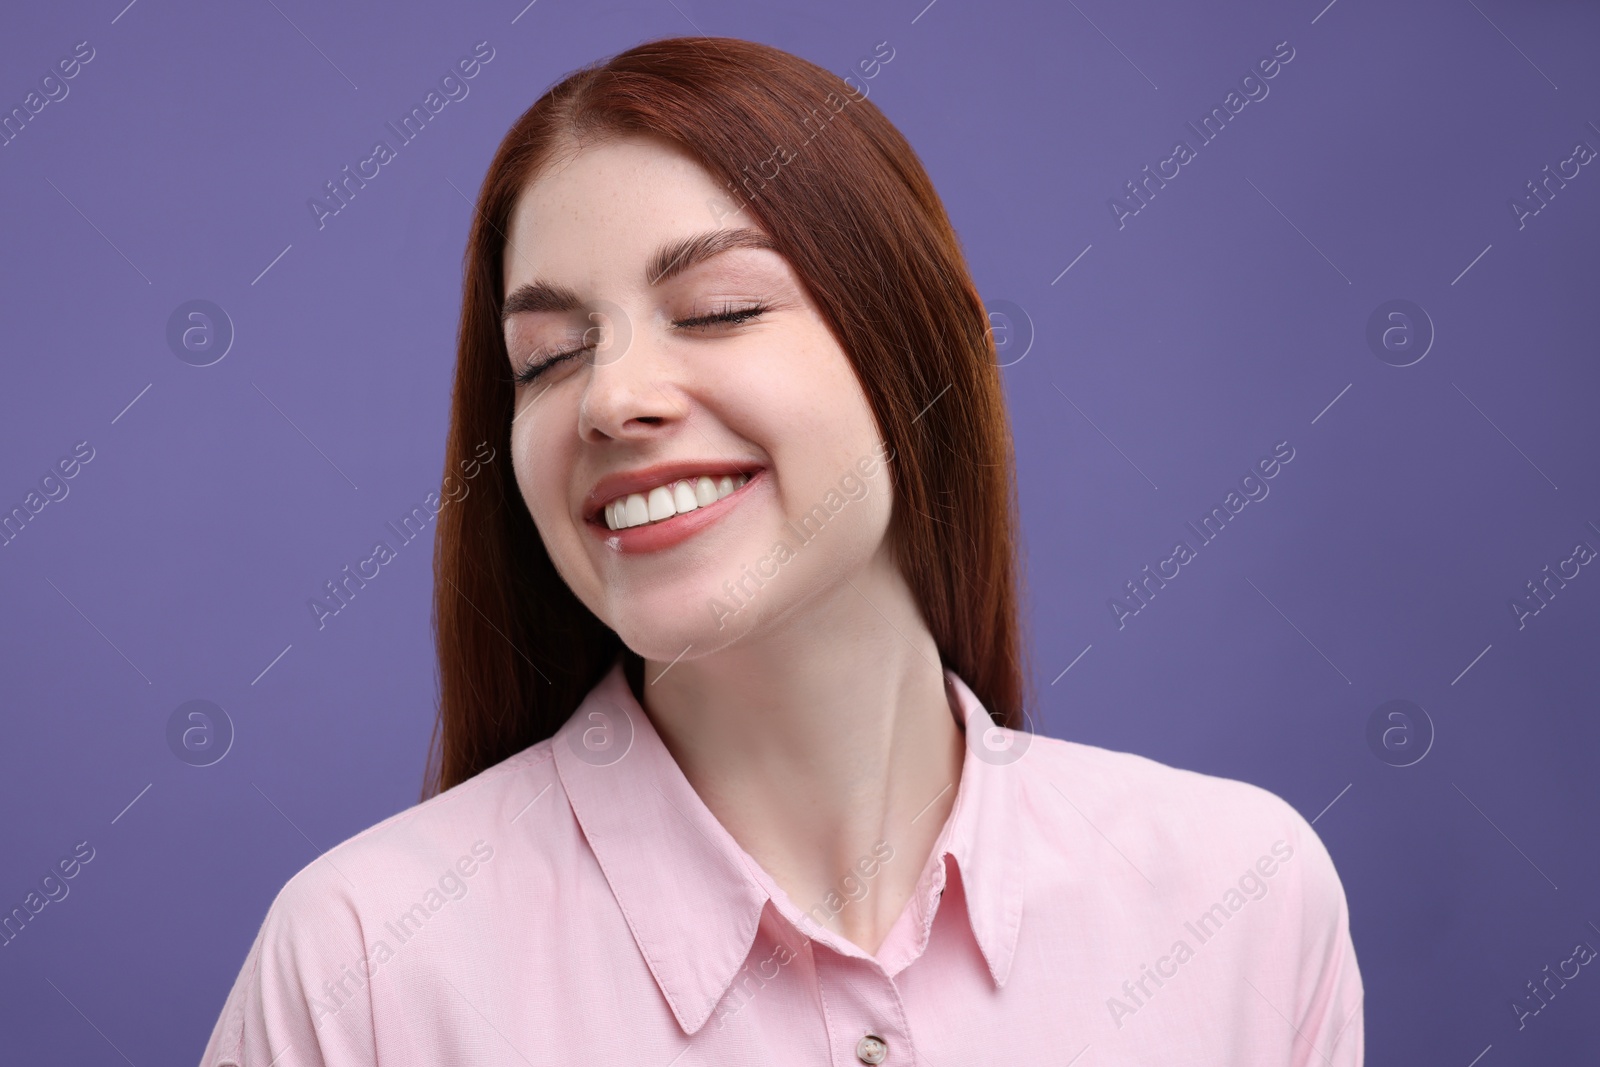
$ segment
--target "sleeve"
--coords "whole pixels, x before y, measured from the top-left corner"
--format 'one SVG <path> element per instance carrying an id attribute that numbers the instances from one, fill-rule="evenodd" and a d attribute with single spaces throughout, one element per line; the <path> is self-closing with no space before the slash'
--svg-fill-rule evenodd
<path id="1" fill-rule="evenodd" d="M 1303 817 L 1289 807 L 1298 870 L 1301 925 L 1296 979 L 1295 1026 L 1303 1040 L 1294 1040 L 1292 1067 L 1327 1064 L 1331 1067 L 1362 1067 L 1364 1058 L 1363 985 L 1350 932 L 1348 907 L 1342 883 L 1324 844 Z"/>
<path id="2" fill-rule="evenodd" d="M 366 1067 L 376 1064 L 376 1044 L 363 935 L 357 911 L 342 878 L 323 861 L 313 863 L 290 880 L 272 903 L 214 1027 L 201 1060 L 201 1067 Z"/>

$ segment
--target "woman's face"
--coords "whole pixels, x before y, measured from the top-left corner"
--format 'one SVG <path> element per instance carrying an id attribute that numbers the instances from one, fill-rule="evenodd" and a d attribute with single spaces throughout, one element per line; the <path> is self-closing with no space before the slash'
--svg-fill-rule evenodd
<path id="1" fill-rule="evenodd" d="M 771 624 L 821 593 L 836 592 L 886 548 L 891 499 L 885 447 L 851 364 L 785 257 L 758 245 L 766 233 L 748 211 L 734 213 L 730 198 L 708 172 L 670 142 L 645 137 L 595 144 L 551 165 L 523 191 L 511 217 L 504 266 L 509 374 L 519 377 L 511 439 L 514 469 L 524 501 L 555 566 L 573 592 L 635 652 L 658 662 L 700 657 Z"/>

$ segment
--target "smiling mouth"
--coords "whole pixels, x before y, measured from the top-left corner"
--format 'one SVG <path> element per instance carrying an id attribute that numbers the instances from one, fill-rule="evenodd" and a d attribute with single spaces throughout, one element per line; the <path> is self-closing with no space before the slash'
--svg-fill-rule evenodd
<path id="1" fill-rule="evenodd" d="M 678 479 L 646 491 L 626 494 L 605 505 L 596 519 L 609 530 L 616 531 L 657 524 L 710 505 L 728 496 L 748 482 L 752 475 L 742 474 L 714 477 L 703 475 L 691 478 Z"/>

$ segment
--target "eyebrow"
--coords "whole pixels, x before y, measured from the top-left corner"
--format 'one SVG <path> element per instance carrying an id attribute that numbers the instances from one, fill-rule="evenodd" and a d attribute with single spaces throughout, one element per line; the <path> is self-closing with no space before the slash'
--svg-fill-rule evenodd
<path id="1" fill-rule="evenodd" d="M 777 250 L 773 240 L 766 234 L 750 228 L 710 230 L 663 244 L 647 262 L 645 280 L 652 286 L 661 284 L 705 261 L 726 251 L 743 248 Z M 533 312 L 567 312 L 583 308 L 583 301 L 573 288 L 536 280 L 520 286 L 507 296 L 502 311 L 502 322 L 518 314 Z"/>

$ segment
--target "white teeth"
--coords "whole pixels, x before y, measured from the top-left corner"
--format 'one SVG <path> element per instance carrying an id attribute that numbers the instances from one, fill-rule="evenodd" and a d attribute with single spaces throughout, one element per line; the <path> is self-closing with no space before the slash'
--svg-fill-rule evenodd
<path id="1" fill-rule="evenodd" d="M 616 530 L 658 521 L 705 506 L 729 494 L 749 480 L 747 475 L 740 474 L 735 476 L 725 475 L 718 478 L 703 476 L 693 479 L 682 479 L 652 489 L 645 493 L 632 493 L 608 503 L 603 510 L 604 521 L 609 529 Z"/>
<path id="2" fill-rule="evenodd" d="M 666 487 L 656 487 L 650 491 L 647 499 L 649 520 L 653 522 L 672 516 L 676 512 L 672 492 Z"/>
<path id="3" fill-rule="evenodd" d="M 688 481 L 678 481 L 673 487 L 673 501 L 676 513 L 682 513 L 698 509 L 700 505 L 695 492 Z"/>

